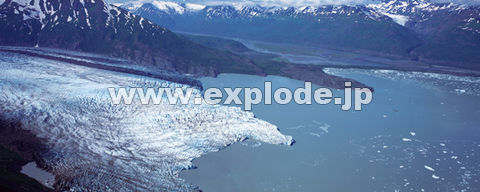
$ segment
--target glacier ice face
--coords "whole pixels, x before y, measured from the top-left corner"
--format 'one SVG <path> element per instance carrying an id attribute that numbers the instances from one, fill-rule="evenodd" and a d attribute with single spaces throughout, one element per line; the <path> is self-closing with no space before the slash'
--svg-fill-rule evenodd
<path id="1" fill-rule="evenodd" d="M 181 170 L 191 168 L 193 159 L 209 152 L 214 152 L 230 144 L 249 138 L 267 143 L 289 145 L 293 142 L 292 138 L 281 134 L 276 126 L 255 118 L 253 114 L 234 107 L 203 105 L 190 105 L 184 106 L 163 104 L 159 105 L 112 105 L 107 91 L 107 87 L 140 87 L 144 86 L 181 87 L 187 86 L 161 80 L 95 69 L 51 60 L 43 59 L 12 53 L 0 52 L 0 111 L 4 118 L 20 119 L 23 128 L 29 130 L 47 143 L 48 152 L 42 156 L 50 170 L 59 180 L 54 186 L 58 189 L 63 189 L 103 191 L 149 191 L 153 190 L 182 191 L 199 190 L 196 186 L 190 185 L 177 176 Z"/>

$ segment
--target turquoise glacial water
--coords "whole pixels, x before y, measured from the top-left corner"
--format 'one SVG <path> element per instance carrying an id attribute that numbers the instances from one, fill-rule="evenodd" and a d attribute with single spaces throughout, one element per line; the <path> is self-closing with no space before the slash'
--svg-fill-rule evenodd
<path id="1" fill-rule="evenodd" d="M 182 172 L 181 177 L 198 186 L 206 192 L 243 191 L 323 191 L 331 192 L 370 191 L 480 191 L 480 104 L 480 80 L 476 78 L 468 78 L 445 75 L 386 71 L 354 70 L 337 70 L 331 69 L 330 73 L 356 79 L 375 88 L 373 102 L 360 111 L 342 111 L 338 105 L 299 105 L 295 104 L 281 105 L 276 104 L 253 106 L 253 112 L 257 117 L 278 126 L 282 133 L 293 136 L 297 142 L 292 146 L 270 145 L 250 140 L 232 145 L 219 152 L 207 154 L 193 162 L 199 168 Z M 292 89 L 303 86 L 303 82 L 275 76 L 262 77 L 231 74 L 225 74 L 215 78 L 203 78 L 204 87 L 263 87 L 263 81 L 273 81 L 273 87 L 287 87 Z M 344 93 L 337 90 L 334 94 L 340 96 Z"/>

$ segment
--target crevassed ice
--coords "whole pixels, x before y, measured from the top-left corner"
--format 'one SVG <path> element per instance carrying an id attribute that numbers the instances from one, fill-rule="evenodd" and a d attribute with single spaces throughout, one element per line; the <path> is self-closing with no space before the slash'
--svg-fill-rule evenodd
<path id="1" fill-rule="evenodd" d="M 447 89 L 450 92 L 456 94 L 463 94 L 473 96 L 480 96 L 480 77 L 460 76 L 452 75 L 448 74 L 444 74 L 425 72 L 408 72 L 392 70 L 377 70 L 355 69 L 345 69 L 325 68 L 324 72 L 334 75 L 345 76 L 345 74 L 351 74 L 353 73 L 379 77 L 387 79 L 395 80 L 399 80 L 414 81 L 419 85 L 426 88 L 437 88 L 439 87 Z"/>
<path id="2" fill-rule="evenodd" d="M 57 188 L 70 188 L 74 190 L 113 191 L 148 191 L 152 190 L 187 191 L 198 189 L 178 177 L 178 173 L 183 169 L 192 167 L 192 159 L 199 157 L 203 154 L 216 151 L 230 144 L 249 138 L 272 144 L 291 144 L 293 140 L 290 136 L 282 135 L 274 125 L 255 118 L 253 114 L 234 107 L 202 105 L 177 106 L 164 104 L 144 106 L 136 104 L 116 106 L 110 103 L 107 87 L 132 86 L 155 86 L 186 87 L 176 83 L 95 69 L 49 60 L 30 57 L 17 54 L 0 52 L 0 111 L 4 118 L 13 118 L 21 120 L 24 129 L 30 130 L 40 138 L 45 139 L 50 151 L 42 156 L 50 170 L 61 182 L 56 183 Z"/>

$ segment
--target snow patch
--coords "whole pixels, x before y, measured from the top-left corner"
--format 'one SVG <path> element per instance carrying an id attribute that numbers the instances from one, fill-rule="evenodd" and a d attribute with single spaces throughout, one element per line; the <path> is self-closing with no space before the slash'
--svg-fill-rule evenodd
<path id="1" fill-rule="evenodd" d="M 203 5 L 190 3 L 186 3 L 185 5 L 188 10 L 191 11 L 198 11 L 202 10 L 207 6 Z"/>
<path id="2" fill-rule="evenodd" d="M 176 13 L 181 14 L 183 14 L 185 10 L 185 8 L 174 2 L 162 1 L 153 1 L 152 4 L 160 10 L 166 11 L 170 11 L 168 10 L 173 9 Z"/>
<path id="3" fill-rule="evenodd" d="M 382 14 L 386 16 L 391 18 L 392 20 L 400 25 L 405 26 L 406 23 L 408 22 L 409 18 L 408 16 L 393 14 L 388 13 L 384 12 L 379 12 Z"/>
<path id="4" fill-rule="evenodd" d="M 114 4 L 115 6 L 122 7 L 128 10 L 133 11 L 141 7 L 144 3 L 145 2 L 139 1 L 131 1 L 133 2 L 124 3 L 126 4 L 120 3 Z"/>

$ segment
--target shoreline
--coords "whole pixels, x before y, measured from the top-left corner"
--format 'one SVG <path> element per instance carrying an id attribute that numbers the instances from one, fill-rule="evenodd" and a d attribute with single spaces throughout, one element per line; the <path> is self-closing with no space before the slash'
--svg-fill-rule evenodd
<path id="1" fill-rule="evenodd" d="M 305 65 L 289 64 L 285 70 L 284 72 L 293 76 L 295 77 L 290 77 L 283 75 L 282 76 L 282 77 L 294 79 L 299 80 L 298 78 L 303 78 L 296 75 L 304 75 L 304 72 L 308 71 L 310 72 L 314 72 L 311 74 L 316 74 L 316 71 L 312 71 L 312 69 L 325 69 L 325 67 L 315 66 L 309 65 Z M 5 136 L 15 136 L 12 138 L 31 138 L 28 135 L 24 137 L 22 137 L 23 133 L 23 129 L 21 129 L 21 125 L 18 125 L 16 131 L 18 132 L 11 134 L 2 134 Z M 36 156 L 31 154 L 37 154 L 41 153 L 40 149 L 39 151 L 26 154 L 22 155 L 23 158 L 29 158 L 29 156 L 33 156 L 35 157 Z M 41 141 L 33 139 L 32 141 L 23 139 L 18 141 L 23 142 L 38 142 L 37 146 L 41 146 Z M 334 77 L 336 78 L 330 80 L 332 80 L 333 81 L 338 80 L 338 78 L 344 78 L 339 76 L 329 75 L 328 73 L 322 72 L 329 76 Z M 299 71 L 290 71 L 288 67 L 295 67 L 293 68 Z M 322 77 L 326 77 L 324 76 L 320 76 L 319 80 L 326 80 Z M 342 68 L 337 66 L 338 67 L 327 67 L 330 68 Z M 35 160 L 37 164 L 41 165 L 41 161 L 40 163 Z M 220 149 L 221 150 L 222 150 L 229 146 L 225 146 L 224 148 Z M 344 67 L 347 68 L 356 68 L 354 67 Z M 6 121 L 2 121 L 2 126 L 3 124 Z M 369 69 L 376 70 L 371 68 L 366 68 L 367 69 Z M 304 68 L 299 68 L 299 66 L 301 66 Z M 250 74 L 245 74 L 245 75 L 249 75 Z M 198 80 L 200 83 L 202 82 Z M 402 70 L 397 70 L 400 71 Z M 129 72 L 124 72 L 127 73 Z M 259 75 L 254 75 L 257 76 Z M 309 77 L 304 77 L 307 78 Z M 1 140 L 4 141 L 6 140 Z M 196 167 L 191 167 L 194 168 Z M 55 181 L 58 182 L 60 181 Z"/>
<path id="2" fill-rule="evenodd" d="M 10 191 L 22 191 L 22 189 L 27 189 L 35 191 L 54 191 L 36 180 L 21 172 L 23 167 L 30 162 L 35 162 L 38 168 L 47 172 L 50 172 L 40 156 L 45 152 L 46 148 L 42 141 L 29 131 L 23 129 L 20 121 L 11 118 L 7 118 L 0 116 L 0 134 L 1 132 L 0 141 L 1 157 L 7 165 L 2 165 L 2 172 L 5 171 L 6 176 L 10 176 L 9 178 L 0 178 L 0 188 L 7 187 L 11 187 L 11 181 L 16 184 L 14 188 L 6 188 Z M 55 178 L 53 185 L 57 182 L 57 179 Z M 12 180 L 12 176 L 15 180 Z"/>
<path id="3" fill-rule="evenodd" d="M 101 58 L 78 56 L 73 56 L 63 53 L 50 50 L 46 50 L 46 55 L 29 50 L 33 47 L 10 47 L 0 46 L 0 51 L 26 55 L 46 59 L 58 61 L 76 65 L 111 71 L 136 75 L 154 78 L 189 85 L 199 89 L 203 91 L 203 84 L 196 78 L 203 77 L 216 77 L 220 74 L 227 73 L 229 72 L 218 72 L 211 75 L 199 74 L 191 74 L 191 78 L 188 74 L 183 74 L 173 71 L 172 72 L 166 71 L 163 73 L 148 72 L 144 70 L 139 70 L 120 66 L 106 65 L 101 63 L 108 59 Z M 310 81 L 315 84 L 339 89 L 343 88 L 343 81 L 351 81 L 354 87 L 359 87 L 372 88 L 362 83 L 351 79 L 350 79 L 327 74 L 323 72 L 323 68 L 315 65 L 296 64 L 281 62 L 276 63 L 267 63 L 266 66 L 258 66 L 263 69 L 262 73 L 251 74 L 238 72 L 232 72 L 230 73 L 253 75 L 259 76 L 276 75 L 303 81 Z M 45 49 L 38 48 L 34 48 L 43 51 Z M 277 68 L 270 71 L 268 68 Z M 278 65 L 274 67 L 270 66 L 273 64 Z M 61 54 L 59 56 L 53 55 L 53 54 Z M 53 53 L 48 55 L 49 51 Z M 162 69 L 157 70 L 162 71 Z"/>
<path id="4" fill-rule="evenodd" d="M 480 71 L 478 70 L 461 68 L 441 65 L 437 65 L 418 61 L 399 58 L 395 59 L 384 55 L 376 55 L 367 53 L 351 51 L 331 49 L 319 47 L 306 46 L 300 45 L 269 42 L 231 37 L 187 32 L 181 31 L 173 31 L 178 34 L 217 39 L 231 40 L 239 43 L 246 47 L 249 51 L 242 53 L 236 53 L 242 55 L 255 54 L 274 55 L 282 58 L 288 60 L 288 63 L 296 65 L 301 65 L 316 66 L 324 68 L 336 68 L 359 69 L 386 70 L 394 70 L 408 72 L 421 72 L 445 74 L 460 76 L 480 77 Z M 321 57 L 317 55 L 309 54 L 304 54 L 284 53 L 256 46 L 255 44 L 268 45 L 273 45 L 285 48 L 286 47 L 291 47 L 302 48 L 310 51 L 314 50 L 319 51 L 323 50 L 338 53 L 343 53 L 347 55 L 361 55 L 365 54 L 369 57 L 382 59 L 376 62 L 363 58 L 359 60 L 344 61 L 339 60 L 339 62 L 349 62 L 353 63 L 358 62 L 368 62 L 372 64 L 328 64 L 328 62 L 320 63 L 304 62 L 298 61 L 296 62 L 291 60 L 286 56 L 311 57 Z"/>
<path id="5" fill-rule="evenodd" d="M 384 67 L 380 66 L 349 66 L 329 65 L 317 65 L 322 67 L 325 69 L 329 68 L 346 69 L 352 69 L 373 70 L 389 70 L 405 72 L 413 72 L 428 73 L 432 73 L 450 75 L 458 76 L 463 77 L 480 77 L 480 71 L 466 71 L 462 69 L 453 69 L 456 70 L 460 70 L 458 71 L 449 71 L 438 68 L 413 68 L 403 67 L 405 68 L 400 67 L 388 66 Z"/>

